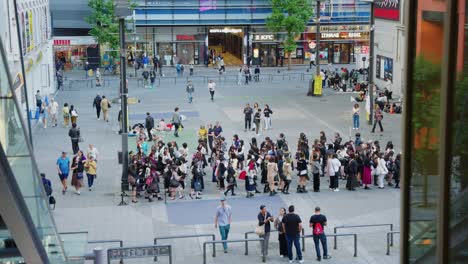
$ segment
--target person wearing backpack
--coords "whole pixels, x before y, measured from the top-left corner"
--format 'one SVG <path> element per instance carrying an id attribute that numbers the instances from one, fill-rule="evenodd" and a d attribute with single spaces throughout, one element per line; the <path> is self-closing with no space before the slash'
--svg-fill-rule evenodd
<path id="1" fill-rule="evenodd" d="M 326 235 L 325 236 L 324 228 L 327 224 L 327 220 L 326 216 L 321 214 L 321 210 L 320 207 L 316 207 L 315 210 L 315 214 L 310 217 L 309 225 L 312 228 L 313 238 L 315 246 L 317 258 L 317 261 L 321 261 L 320 243 L 322 243 L 323 253 L 323 259 L 329 259 L 332 257 L 328 255 L 328 253 Z"/>

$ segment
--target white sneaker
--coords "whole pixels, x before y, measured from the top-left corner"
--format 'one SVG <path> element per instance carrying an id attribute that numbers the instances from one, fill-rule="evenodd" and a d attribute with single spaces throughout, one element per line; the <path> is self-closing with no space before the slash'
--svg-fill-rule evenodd
<path id="1" fill-rule="evenodd" d="M 302 259 L 297 262 L 301 263 L 304 263 L 304 259 Z"/>
<path id="2" fill-rule="evenodd" d="M 337 188 L 338 189 L 334 189 L 334 192 L 339 192 L 339 189 Z"/>
<path id="3" fill-rule="evenodd" d="M 79 192 L 81 191 L 79 191 L 74 192 L 78 195 L 82 194 Z"/>
<path id="4" fill-rule="evenodd" d="M 97 118 L 97 120 L 100 120 L 100 118 Z"/>
<path id="5" fill-rule="evenodd" d="M 294 261 L 293 260 L 289 260 L 289 263 L 293 263 Z"/>

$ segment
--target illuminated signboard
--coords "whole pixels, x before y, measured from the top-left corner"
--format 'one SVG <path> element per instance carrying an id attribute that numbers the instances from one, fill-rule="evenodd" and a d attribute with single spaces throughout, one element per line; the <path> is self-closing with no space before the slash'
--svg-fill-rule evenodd
<path id="1" fill-rule="evenodd" d="M 271 34 L 257 34 L 255 35 L 254 36 L 254 41 L 274 41 L 276 40 L 275 35 Z"/>
<path id="2" fill-rule="evenodd" d="M 324 39 L 354 39 L 358 38 L 359 39 L 363 37 L 363 36 L 362 32 L 324 32 L 326 33 L 321 33 L 321 38 Z"/>
<path id="3" fill-rule="evenodd" d="M 242 29 L 236 28 L 212 28 L 208 31 L 211 33 L 241 33 L 242 31 Z"/>

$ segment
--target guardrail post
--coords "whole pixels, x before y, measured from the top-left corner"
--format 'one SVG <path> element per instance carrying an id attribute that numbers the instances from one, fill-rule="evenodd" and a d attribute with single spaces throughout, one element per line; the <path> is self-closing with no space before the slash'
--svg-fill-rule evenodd
<path id="1" fill-rule="evenodd" d="M 206 242 L 204 242 L 203 245 L 203 263 L 206 264 Z"/>
<path id="2" fill-rule="evenodd" d="M 172 264 L 172 245 L 169 245 L 169 264 Z"/>
<path id="3" fill-rule="evenodd" d="M 213 257 L 217 256 L 215 255 L 216 249 L 215 245 L 217 244 L 213 243 L 213 254 L 212 252 Z M 212 241 L 215 241 L 215 236 L 213 233 L 212 237 Z"/>
<path id="4" fill-rule="evenodd" d="M 354 234 L 354 257 L 357 257 L 357 234 Z"/>
<path id="5" fill-rule="evenodd" d="M 304 238 L 305 232 L 303 228 L 301 232 L 302 232 L 302 250 L 304 253 L 305 249 L 305 236 Z"/>
<path id="6" fill-rule="evenodd" d="M 105 264 L 106 262 L 106 252 L 103 248 L 99 247 L 93 249 L 94 257 L 94 264 Z"/>
<path id="7" fill-rule="evenodd" d="M 337 236 L 336 238 L 337 231 L 337 227 L 334 227 L 334 235 L 335 233 L 334 240 L 334 248 L 336 251 L 337 247 Z"/>
<path id="8" fill-rule="evenodd" d="M 393 247 L 393 224 L 390 224 L 390 230 L 392 233 L 391 234 L 391 238 L 390 242 L 392 243 L 389 245 Z"/>
<path id="9" fill-rule="evenodd" d="M 266 260 L 266 252 L 265 251 L 267 250 L 263 250 L 262 258 L 262 262 L 264 262 L 265 264 Z M 262 246 L 265 245 L 266 241 L 265 243 L 265 238 L 263 238 L 263 241 Z"/>
<path id="10" fill-rule="evenodd" d="M 156 255 L 154 258 L 154 262 L 157 262 L 158 261 L 158 257 Z M 154 241 L 154 245 L 157 245 L 157 238 L 155 238 Z"/>
<path id="11" fill-rule="evenodd" d="M 386 255 L 390 255 L 390 237 L 391 233 L 387 233 L 387 250 Z"/>
<path id="12" fill-rule="evenodd" d="M 245 255 L 248 255 L 248 241 L 246 240 L 245 243 Z M 247 239 L 248 239 L 248 232 L 246 232 L 245 235 L 245 239 Z"/>

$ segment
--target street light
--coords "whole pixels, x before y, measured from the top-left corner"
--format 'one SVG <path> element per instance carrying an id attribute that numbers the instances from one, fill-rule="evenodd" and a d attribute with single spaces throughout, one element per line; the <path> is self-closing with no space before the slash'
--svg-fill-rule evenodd
<path id="1" fill-rule="evenodd" d="M 369 59 L 368 84 L 369 90 L 368 88 L 370 105 L 369 114 L 369 120 L 368 122 L 371 126 L 373 123 L 374 101 L 374 43 L 375 33 L 374 35 L 375 28 L 375 24 L 374 5 L 383 2 L 382 0 L 360 0 L 361 2 L 370 4 L 371 13 L 370 14 L 370 28 Z"/>
<path id="2" fill-rule="evenodd" d="M 125 38 L 125 18 L 133 14 L 130 8 L 129 1 L 127 0 L 115 0 L 114 6 L 116 15 L 119 19 L 120 52 L 120 88 L 121 110 L 121 120 L 122 128 L 121 126 L 122 146 L 122 164 L 121 187 L 122 195 L 124 195 L 125 191 L 128 190 L 128 128 L 127 119 L 128 113 L 127 105 L 128 91 L 126 75 L 126 61 Z M 126 205 L 122 198 L 120 205 Z"/>

